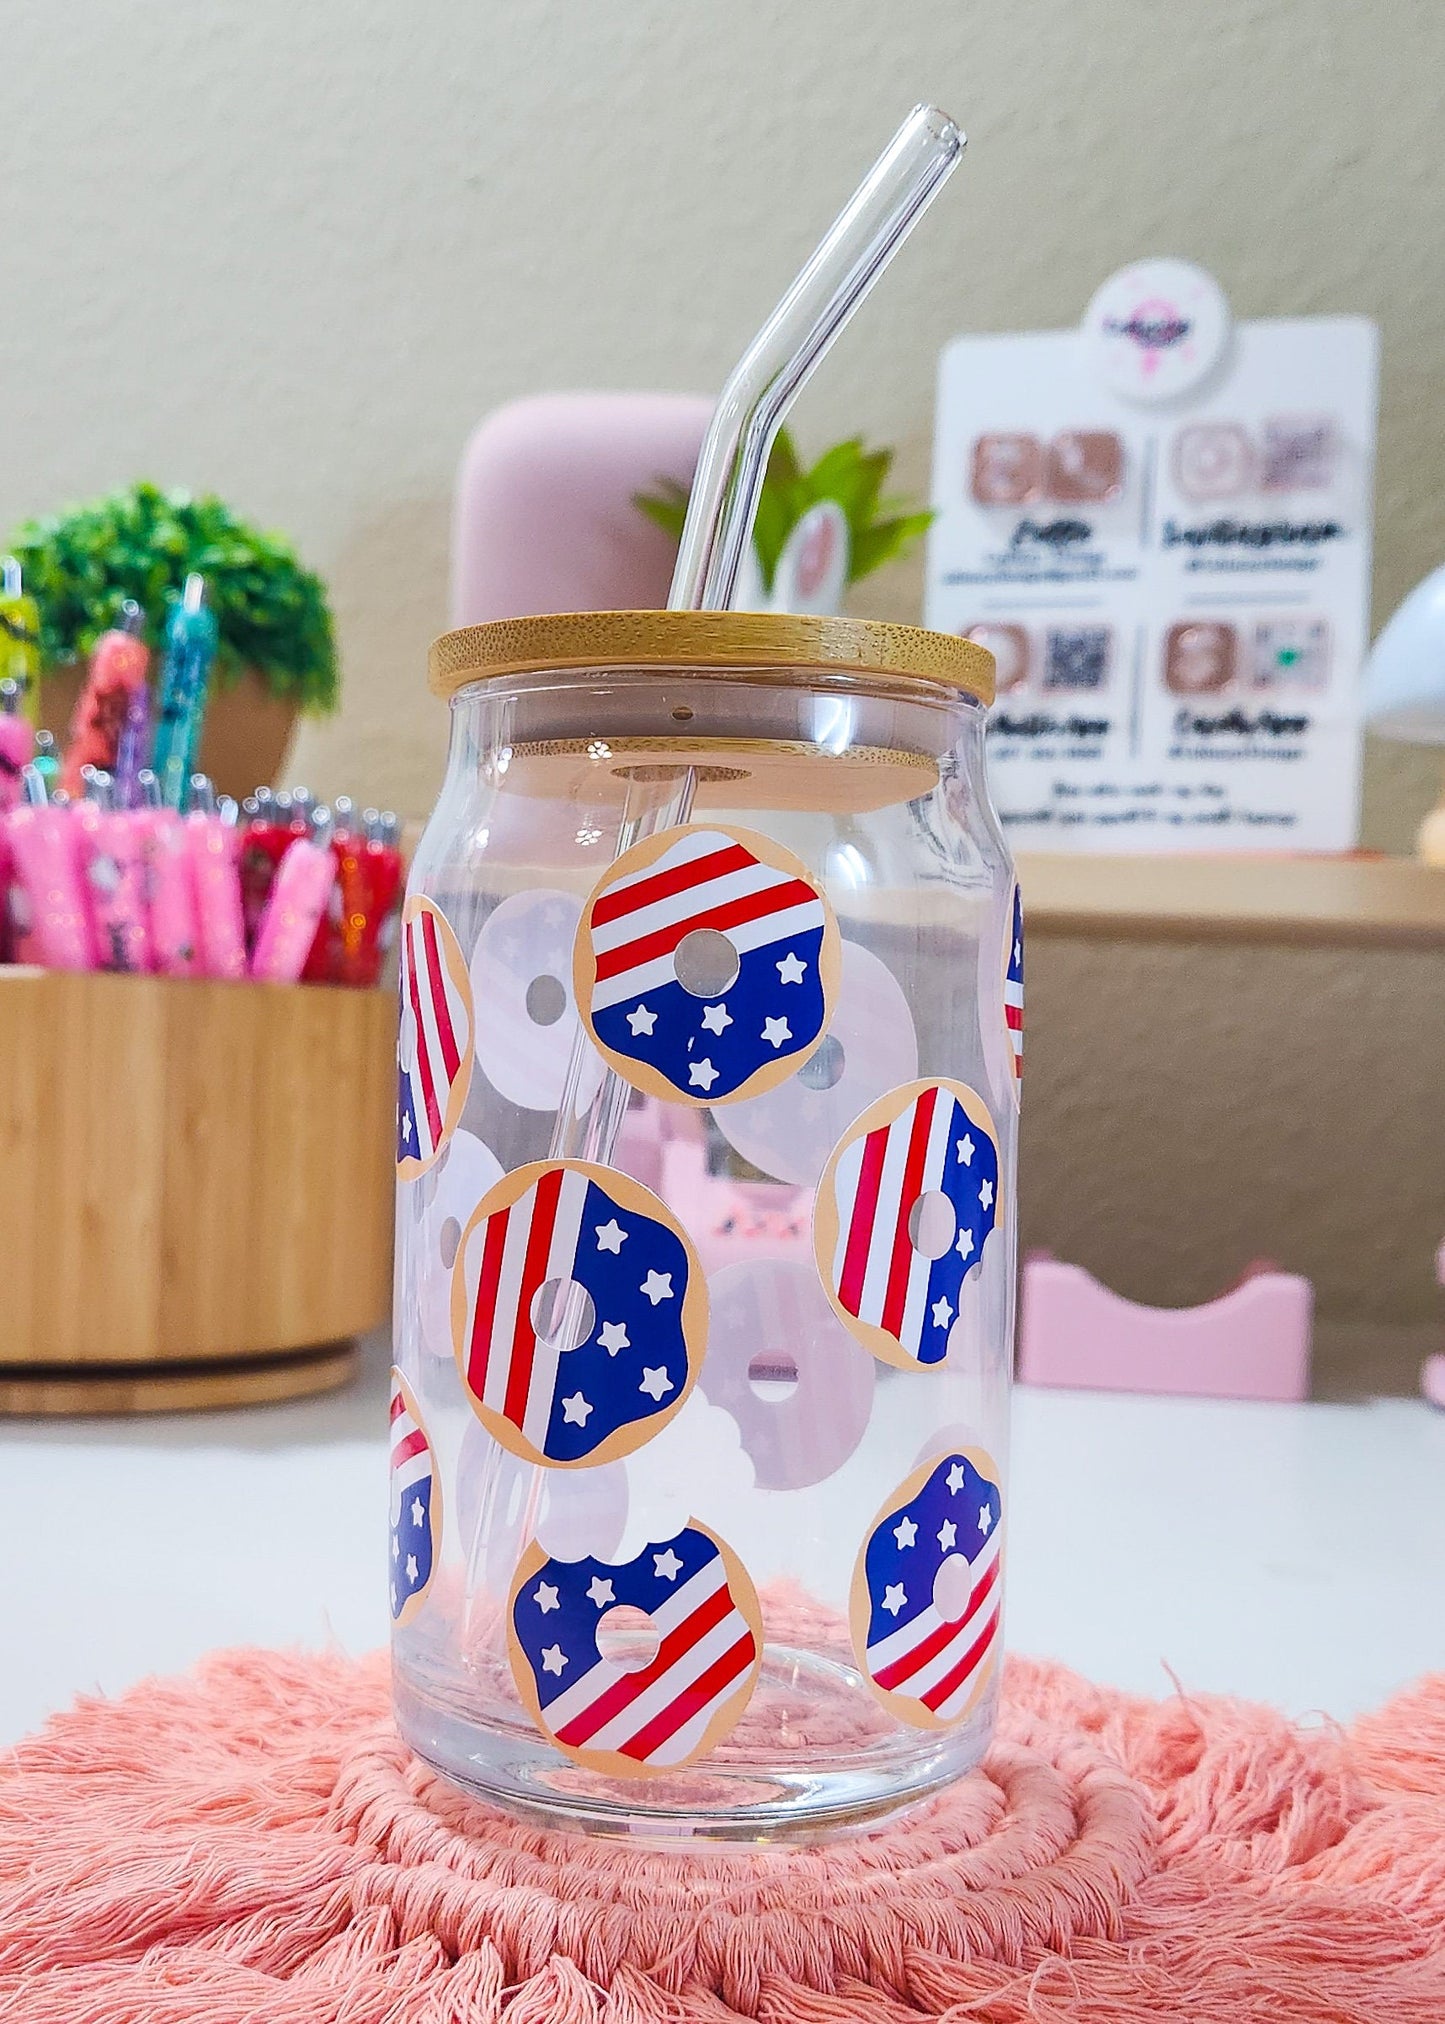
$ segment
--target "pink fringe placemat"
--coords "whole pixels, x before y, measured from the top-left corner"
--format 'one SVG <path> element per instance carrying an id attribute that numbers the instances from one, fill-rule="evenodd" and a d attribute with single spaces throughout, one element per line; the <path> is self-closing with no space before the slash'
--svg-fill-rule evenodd
<path id="1" fill-rule="evenodd" d="M 985 1768 L 891 1830 L 829 1847 L 736 1854 L 652 1852 L 539 1831 L 462 1801 L 409 1759 L 389 1725 L 385 1662 L 247 1651 L 216 1656 L 191 1678 L 146 1683 L 118 1702 L 85 1702 L 14 1752 L 0 1773 L 0 2018 L 47 2024 L 709 2024 L 740 2016 L 772 2024 L 949 2023 L 1445 2024 L 1445 1675 L 1425 1683 L 1350 1729 L 1296 1729 L 1262 1706 L 1185 1696 L 1157 1704 L 1093 1687 L 1055 1666 L 1012 1661 L 1001 1734 Z"/>

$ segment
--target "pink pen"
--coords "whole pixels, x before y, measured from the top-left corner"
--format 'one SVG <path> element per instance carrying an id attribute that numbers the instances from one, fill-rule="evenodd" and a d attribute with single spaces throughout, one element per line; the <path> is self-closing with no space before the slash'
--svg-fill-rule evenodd
<path id="1" fill-rule="evenodd" d="M 22 769 L 24 801 L 4 816 L 14 868 L 12 915 L 19 938 L 26 944 L 28 958 L 51 968 L 79 971 L 91 968 L 91 937 L 81 884 L 77 846 L 78 831 L 69 808 L 48 804 L 44 779 L 32 763 Z"/>
<path id="2" fill-rule="evenodd" d="M 0 812 L 17 806 L 22 798 L 21 770 L 32 761 L 34 754 L 34 726 L 20 713 L 22 698 L 20 684 L 12 678 L 0 682 Z"/>
<path id="3" fill-rule="evenodd" d="M 88 765 L 83 770 L 84 800 L 74 806 L 84 884 L 90 911 L 95 968 L 126 973 L 144 973 L 152 966 L 146 902 L 145 818 L 136 811 L 115 809 L 113 776 L 102 770 Z"/>
<path id="4" fill-rule="evenodd" d="M 152 769 L 146 768 L 137 777 L 144 805 L 136 813 L 144 837 L 148 875 L 149 919 L 153 969 L 158 973 L 177 977 L 197 975 L 197 935 L 194 873 L 184 817 L 176 809 L 159 806 L 159 781 Z"/>
<path id="5" fill-rule="evenodd" d="M 296 837 L 288 847 L 278 866 L 257 934 L 250 972 L 256 980 L 292 984 L 300 977 L 336 876 L 336 863 L 331 847 L 332 816 L 328 807 L 317 807 L 310 817 L 310 834 Z"/>
<path id="6" fill-rule="evenodd" d="M 238 861 L 240 837 L 236 825 L 238 814 L 236 801 L 226 796 L 218 809 L 211 781 L 199 773 L 191 779 L 192 810 L 185 819 L 194 878 L 199 970 L 207 977 L 238 981 L 248 975 Z"/>

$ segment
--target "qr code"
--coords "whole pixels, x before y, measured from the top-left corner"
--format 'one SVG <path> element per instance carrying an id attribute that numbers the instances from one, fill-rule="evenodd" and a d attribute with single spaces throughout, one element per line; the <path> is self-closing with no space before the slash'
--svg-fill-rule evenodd
<path id="1" fill-rule="evenodd" d="M 1263 422 L 1262 489 L 1271 493 L 1323 489 L 1333 482 L 1337 442 L 1334 426 L 1329 417 L 1270 417 Z"/>
<path id="2" fill-rule="evenodd" d="M 1108 673 L 1111 635 L 1109 627 L 1090 626 L 1077 628 L 1051 628 L 1046 635 L 1044 687 L 1051 690 L 1097 690 L 1104 686 Z"/>

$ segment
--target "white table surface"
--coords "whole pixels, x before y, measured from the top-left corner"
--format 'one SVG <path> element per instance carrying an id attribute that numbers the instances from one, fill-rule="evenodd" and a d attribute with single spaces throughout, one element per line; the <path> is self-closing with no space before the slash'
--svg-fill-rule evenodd
<path id="1" fill-rule="evenodd" d="M 1020 1390 L 1016 1395 L 1007 1631 L 1011 1649 L 1060 1659 L 1096 1680 L 1155 1695 L 1181 1684 L 1268 1700 L 1296 1715 L 1347 1717 L 1380 1702 L 1424 1670 L 1445 1668 L 1445 1415 L 1415 1401 L 1285 1406 Z M 116 1692 L 149 1673 L 181 1670 L 209 1649 L 240 1643 L 334 1645 L 358 1653 L 385 1642 L 385 1346 L 369 1343 L 364 1382 L 333 1398 L 224 1414 L 80 1423 L 0 1423 L 0 1476 L 12 1513 L 2 1578 L 9 1662 L 0 1672 L 0 1743 L 15 1740 L 80 1691 Z"/>

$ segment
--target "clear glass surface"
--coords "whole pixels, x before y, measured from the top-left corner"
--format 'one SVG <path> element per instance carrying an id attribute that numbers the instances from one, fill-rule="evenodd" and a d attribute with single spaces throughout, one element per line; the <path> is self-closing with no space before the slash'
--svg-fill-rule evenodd
<path id="1" fill-rule="evenodd" d="M 408 888 L 442 910 L 469 969 L 476 1055 L 459 1127 L 429 1170 L 398 1183 L 394 1351 L 434 1453 L 442 1521 L 434 1577 L 394 1637 L 395 1711 L 410 1745 L 455 1782 L 538 1817 L 605 1833 L 746 1840 L 811 1838 L 863 1826 L 922 1798 L 980 1758 L 993 1726 L 1000 1642 L 942 1719 L 880 1689 L 874 1661 L 880 1600 L 863 1565 L 871 1542 L 948 1457 L 970 1457 L 1000 1538 L 1007 1538 L 1007 1398 L 1012 1358 L 1018 1086 L 1003 997 L 1014 932 L 1012 867 L 983 783 L 983 710 L 966 698 L 919 683 L 695 669 L 533 676 L 464 691 L 454 700 L 448 773 Z M 504 1174 L 556 1158 L 586 1159 L 642 1182 L 684 1231 L 707 1283 L 710 1318 L 699 1375 L 677 1415 L 625 1455 L 583 1467 L 538 1466 L 494 1439 L 462 1382 L 470 1313 L 462 1247 L 478 1205 Z M 607 1069 L 577 1015 L 571 951 L 584 903 L 628 843 L 671 835 L 678 820 L 746 832 L 798 860 L 837 922 L 840 961 L 828 1033 L 796 1073 L 758 1094 L 711 1106 L 658 1100 Z M 696 1760 L 617 1775 L 553 1744 L 519 1689 L 516 1572 L 526 1553 L 626 1567 L 691 1525 L 724 1542 L 758 1601 L 761 1660 L 729 1728 Z M 867 1106 L 933 1077 L 972 1092 L 996 1146 L 996 1197 L 986 1238 L 939 1326 L 947 1353 L 930 1364 L 884 1361 L 849 1329 L 825 1290 L 812 1227 L 823 1168 Z M 554 1286 L 536 1321 L 563 1344 L 596 1319 Z M 611 1660 L 636 1672 L 655 1660 L 647 1621 L 612 1625 Z M 940 1567 L 933 1596 L 942 1641 L 963 1609 Z M 915 1252 L 938 1255 L 925 1208 L 908 1225 Z M 1002 1594 L 997 1545 L 975 1555 Z"/>

